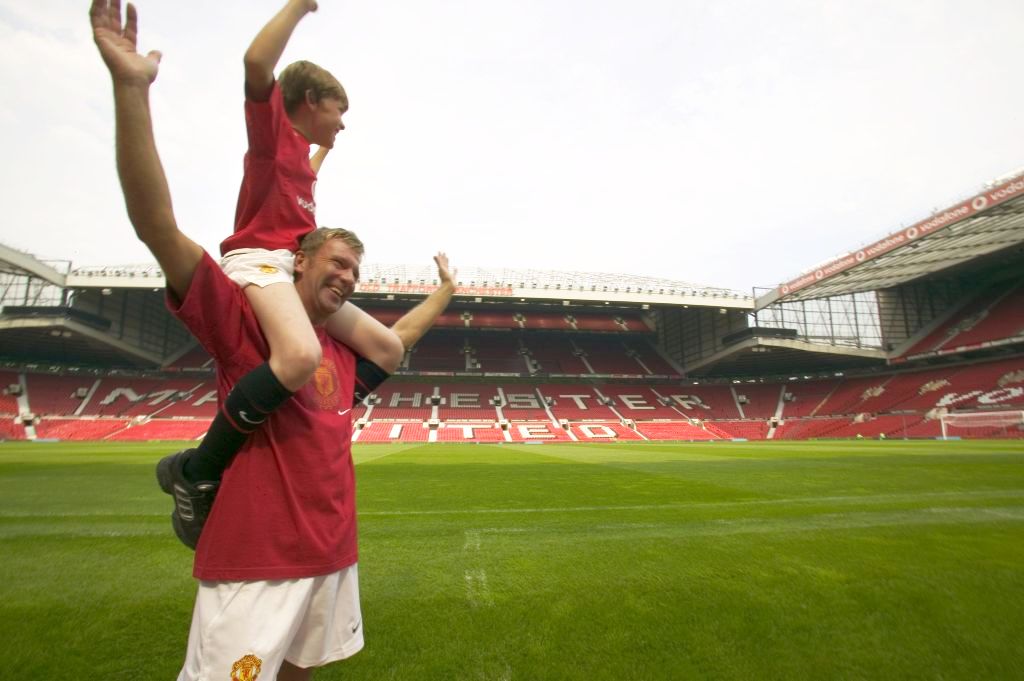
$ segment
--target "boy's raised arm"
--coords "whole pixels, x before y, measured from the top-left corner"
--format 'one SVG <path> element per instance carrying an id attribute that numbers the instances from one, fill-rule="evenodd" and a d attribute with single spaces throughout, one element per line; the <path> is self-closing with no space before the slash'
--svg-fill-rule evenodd
<path id="1" fill-rule="evenodd" d="M 296 26 L 306 14 L 317 10 L 317 3 L 313 0 L 288 0 L 287 4 L 262 28 L 250 45 L 244 56 L 246 97 L 255 101 L 264 101 L 269 97 L 274 81 L 274 70 Z"/>
<path id="2" fill-rule="evenodd" d="M 137 11 L 130 2 L 127 6 L 123 26 L 119 0 L 93 0 L 90 11 L 94 41 L 111 75 L 115 105 L 115 131 L 117 167 L 129 218 L 139 239 L 146 244 L 164 271 L 168 287 L 180 300 L 186 294 L 204 251 L 200 246 L 186 237 L 177 227 L 168 186 L 154 141 L 149 103 L 149 89 L 158 72 L 160 53 L 154 50 L 143 56 L 137 52 Z"/>

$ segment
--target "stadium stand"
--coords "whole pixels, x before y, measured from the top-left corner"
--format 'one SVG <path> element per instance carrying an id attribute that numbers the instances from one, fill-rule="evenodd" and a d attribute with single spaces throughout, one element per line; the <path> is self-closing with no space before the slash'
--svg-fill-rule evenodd
<path id="1" fill-rule="evenodd" d="M 1018 337 L 1024 332 L 1024 282 L 1021 282 L 1013 289 L 1005 293 L 997 294 L 992 302 L 982 313 L 979 318 L 972 326 L 964 328 L 940 347 L 940 350 L 979 346 L 987 342 Z"/>
<path id="2" fill-rule="evenodd" d="M 77 419 L 43 418 L 34 426 L 39 439 L 52 439 L 86 441 L 106 439 L 115 433 L 128 427 L 130 420 L 122 419 Z"/>
<path id="3" fill-rule="evenodd" d="M 537 363 L 537 369 L 545 373 L 556 375 L 584 375 L 593 373 L 592 369 L 578 353 L 577 348 L 572 344 L 571 335 L 551 334 L 533 335 L 528 338 L 524 338 L 524 343 L 529 351 L 530 355 Z"/>
<path id="4" fill-rule="evenodd" d="M 464 337 L 456 332 L 447 331 L 429 334 L 420 341 L 408 354 L 408 360 L 407 369 L 420 372 L 429 371 L 440 371 L 444 372 L 465 371 L 467 367 L 467 358 L 464 350 L 465 344 Z"/>
<path id="5" fill-rule="evenodd" d="M 958 206 L 756 296 L 692 284 L 618 275 L 504 270 L 470 276 L 433 330 L 408 352 L 397 374 L 352 411 L 359 442 L 524 442 L 941 437 L 943 423 L 953 437 L 1024 437 L 1018 425 L 967 428 L 951 425 L 950 415 L 1024 409 L 1024 213 L 1024 175 L 1017 173 Z M 216 386 L 209 357 L 168 313 L 151 274 L 119 268 L 116 282 L 101 271 L 40 276 L 43 264 L 22 253 L 6 257 L 0 303 L 0 417 L 0 439 L 193 439 L 204 431 L 216 410 Z M 358 304 L 389 326 L 423 298 L 435 273 L 384 265 L 358 294 Z M 23 303 L 36 290 L 50 293 L 34 307 Z"/>
<path id="6" fill-rule="evenodd" d="M 498 393 L 495 387 L 481 384 L 448 384 L 438 386 L 441 403 L 438 407 L 437 418 L 444 422 L 459 421 L 485 423 L 495 423 L 499 420 L 498 411 L 492 401 L 497 401 Z"/>
<path id="7" fill-rule="evenodd" d="M 666 361 L 650 344 L 643 340 L 631 339 L 623 344 L 628 352 L 632 352 L 642 369 L 643 373 L 673 377 L 679 377 L 679 372 Z"/>
<path id="8" fill-rule="evenodd" d="M 805 440 L 829 437 L 850 422 L 850 418 L 825 418 L 813 417 L 804 419 L 788 420 L 783 422 L 775 429 L 774 439 L 783 440 Z"/>
<path id="9" fill-rule="evenodd" d="M 812 381 L 790 382 L 784 384 L 782 418 L 794 418 L 815 416 L 823 406 L 826 400 L 839 386 L 841 382 L 837 380 L 816 380 Z"/>
<path id="10" fill-rule="evenodd" d="M 947 319 L 902 355 L 908 357 L 915 357 L 933 353 L 940 353 L 980 347 L 987 343 L 1017 338 L 1024 336 L 1024 281 L 1019 281 L 1007 287 L 1004 283 L 986 288 L 950 314 Z"/>
<path id="11" fill-rule="evenodd" d="M 16 393 L 21 393 L 20 376 L 17 372 L 0 371 L 0 400 L 0 415 L 15 415 L 19 413 L 19 409 L 17 399 L 18 395 Z"/>
<path id="12" fill-rule="evenodd" d="M 617 339 L 611 341 L 605 338 L 597 337 L 580 336 L 574 338 L 574 344 L 578 351 L 582 351 L 594 374 L 641 375 L 647 373 L 634 357 L 627 355 L 627 350 Z"/>
<path id="13" fill-rule="evenodd" d="M 624 417 L 636 420 L 650 420 L 654 419 L 677 420 L 684 418 L 683 412 L 667 397 L 658 393 L 656 388 L 639 384 L 606 384 L 601 387 L 602 394 L 613 399 L 615 404 L 615 410 Z"/>
<path id="14" fill-rule="evenodd" d="M 529 372 L 530 368 L 527 358 L 524 353 L 519 336 L 507 333 L 486 333 L 473 335 L 472 339 L 467 339 L 470 348 L 471 362 L 472 369 L 488 373 L 510 373 L 517 374 Z"/>
<path id="15" fill-rule="evenodd" d="M 573 327 L 564 315 L 549 313 L 531 313 L 523 314 L 523 324 L 524 328 L 532 329 L 553 330 L 571 330 Z"/>
<path id="16" fill-rule="evenodd" d="M 26 434 L 24 426 L 20 421 L 13 418 L 8 417 L 0 419 L 0 440 L 22 440 L 26 439 Z"/>
<path id="17" fill-rule="evenodd" d="M 436 441 L 451 442 L 506 442 L 506 432 L 494 422 L 480 422 L 474 423 L 468 422 L 450 423 L 441 424 L 437 431 Z"/>
<path id="18" fill-rule="evenodd" d="M 93 391 L 101 379 L 93 376 L 68 376 L 53 374 L 42 374 L 25 372 L 26 390 L 30 411 L 36 414 L 54 416 L 71 416 L 82 406 L 84 401 Z"/>
<path id="19" fill-rule="evenodd" d="M 196 345 L 164 368 L 168 371 L 207 371 L 213 369 L 213 360 L 202 346 Z"/>
<path id="20" fill-rule="evenodd" d="M 765 421 L 710 421 L 705 423 L 706 429 L 724 439 L 737 439 L 760 440 L 766 439 L 769 429 L 769 424 Z"/>
<path id="21" fill-rule="evenodd" d="M 647 439 L 637 431 L 618 422 L 589 422 L 585 423 L 570 423 L 569 432 L 579 441 L 640 440 Z"/>
<path id="22" fill-rule="evenodd" d="M 685 385 L 676 388 L 668 395 L 688 418 L 723 420 L 737 420 L 742 418 L 731 385 Z"/>
<path id="23" fill-rule="evenodd" d="M 152 419 L 141 423 L 132 423 L 126 428 L 116 432 L 105 439 L 112 440 L 135 441 L 163 440 L 197 440 L 204 435 L 210 426 L 211 420 L 191 419 L 174 420 L 170 419 Z"/>
<path id="24" fill-rule="evenodd" d="M 373 405 L 368 418 L 375 420 L 426 422 L 432 418 L 434 407 L 431 403 L 431 398 L 435 393 L 435 388 L 432 384 L 422 383 L 411 383 L 387 382 L 378 388 L 375 393 L 379 402 Z"/>
<path id="25" fill-rule="evenodd" d="M 619 421 L 622 417 L 603 401 L 606 396 L 602 395 L 596 387 L 578 385 L 542 385 L 538 387 L 542 400 L 550 404 L 550 411 L 558 421 L 566 420 L 571 421 Z"/>
<path id="26" fill-rule="evenodd" d="M 719 439 L 716 435 L 704 429 L 689 422 L 637 422 L 637 431 L 650 440 L 705 441 Z"/>
<path id="27" fill-rule="evenodd" d="M 500 407 L 499 411 L 502 418 L 514 422 L 537 421 L 551 422 L 552 418 L 545 403 L 543 395 L 538 393 L 537 386 L 530 384 L 501 384 L 496 387 L 500 400 Z"/>
<path id="28" fill-rule="evenodd" d="M 513 442 L 543 442 L 547 441 L 556 442 L 571 441 L 572 439 L 568 432 L 556 424 L 547 423 L 510 423 L 508 430 L 509 436 Z"/>
<path id="29" fill-rule="evenodd" d="M 457 381 L 444 376 L 397 377 L 381 386 L 367 401 L 354 407 L 354 418 L 367 424 L 359 434 L 360 441 L 459 441 L 464 439 L 463 423 L 482 433 L 475 441 L 694 439 L 782 439 L 941 436 L 938 418 L 943 412 L 1024 409 L 1024 356 L 816 381 L 718 384 L 620 382 L 584 383 Z M 174 375 L 140 377 L 117 374 L 104 377 L 9 372 L 2 378 L 12 385 L 25 379 L 27 404 L 38 419 L 37 438 L 143 440 L 196 438 L 204 432 L 216 410 L 214 381 Z M 25 437 L 24 428 L 14 422 L 16 396 L 5 394 L 8 424 L 0 433 L 6 439 Z M 1014 437 L 1020 433 L 1016 427 L 968 430 L 966 436 Z M 778 416 L 780 422 L 773 432 L 770 422 Z M 392 424 L 403 426 L 393 433 Z"/>
<path id="30" fill-rule="evenodd" d="M 427 442 L 431 431 L 422 423 L 403 423 L 373 422 L 354 433 L 353 440 L 364 443 L 384 443 L 400 441 L 405 442 Z"/>
<path id="31" fill-rule="evenodd" d="M 778 384 L 751 384 L 733 385 L 733 392 L 736 397 L 737 407 L 745 419 L 768 419 L 776 416 L 779 409 L 783 391 Z"/>

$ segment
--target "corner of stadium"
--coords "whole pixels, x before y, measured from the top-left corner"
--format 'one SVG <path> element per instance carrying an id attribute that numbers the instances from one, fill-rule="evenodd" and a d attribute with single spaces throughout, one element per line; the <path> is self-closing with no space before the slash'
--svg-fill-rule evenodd
<path id="1" fill-rule="evenodd" d="M 794 440 L 828 438 L 1023 438 L 1024 427 L 1024 176 L 1016 175 L 912 225 L 795 276 L 775 288 L 749 294 L 687 282 L 617 274 L 461 268 L 456 297 L 430 333 L 407 353 L 398 374 L 355 408 L 354 440 L 361 442 L 493 442 Z M 156 266 L 73 267 L 69 262 L 46 262 L 0 244 L 0 440 L 184 440 L 202 437 L 215 412 L 216 392 L 211 358 L 164 307 L 163 276 Z M 369 264 L 353 301 L 389 325 L 436 288 L 436 273 L 423 267 Z"/>

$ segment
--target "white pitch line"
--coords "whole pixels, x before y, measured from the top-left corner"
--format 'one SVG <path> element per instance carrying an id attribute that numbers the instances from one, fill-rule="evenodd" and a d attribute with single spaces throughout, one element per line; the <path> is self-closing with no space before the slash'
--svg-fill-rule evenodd
<path id="1" fill-rule="evenodd" d="M 467 530 L 465 534 L 465 540 L 463 548 L 464 551 L 468 550 L 479 551 L 481 543 L 481 531 L 475 531 Z"/>
<path id="2" fill-rule="evenodd" d="M 481 569 L 477 570 L 466 570 L 464 575 L 467 591 L 467 598 L 472 607 L 492 606 L 494 602 L 488 585 L 486 572 Z"/>

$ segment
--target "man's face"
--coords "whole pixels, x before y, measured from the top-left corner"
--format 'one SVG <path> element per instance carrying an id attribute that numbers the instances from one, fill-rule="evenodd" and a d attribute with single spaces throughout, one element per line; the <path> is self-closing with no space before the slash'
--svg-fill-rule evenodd
<path id="1" fill-rule="evenodd" d="M 333 148 L 337 133 L 344 129 L 342 117 L 348 108 L 348 103 L 333 97 L 324 97 L 314 105 L 311 141 L 319 146 Z"/>
<path id="2" fill-rule="evenodd" d="M 295 262 L 296 288 L 314 324 L 322 323 L 332 314 L 338 311 L 351 295 L 359 279 L 359 268 L 361 257 L 347 244 L 342 239 L 328 239 L 316 253 L 307 257 L 303 251 L 297 252 Z"/>

